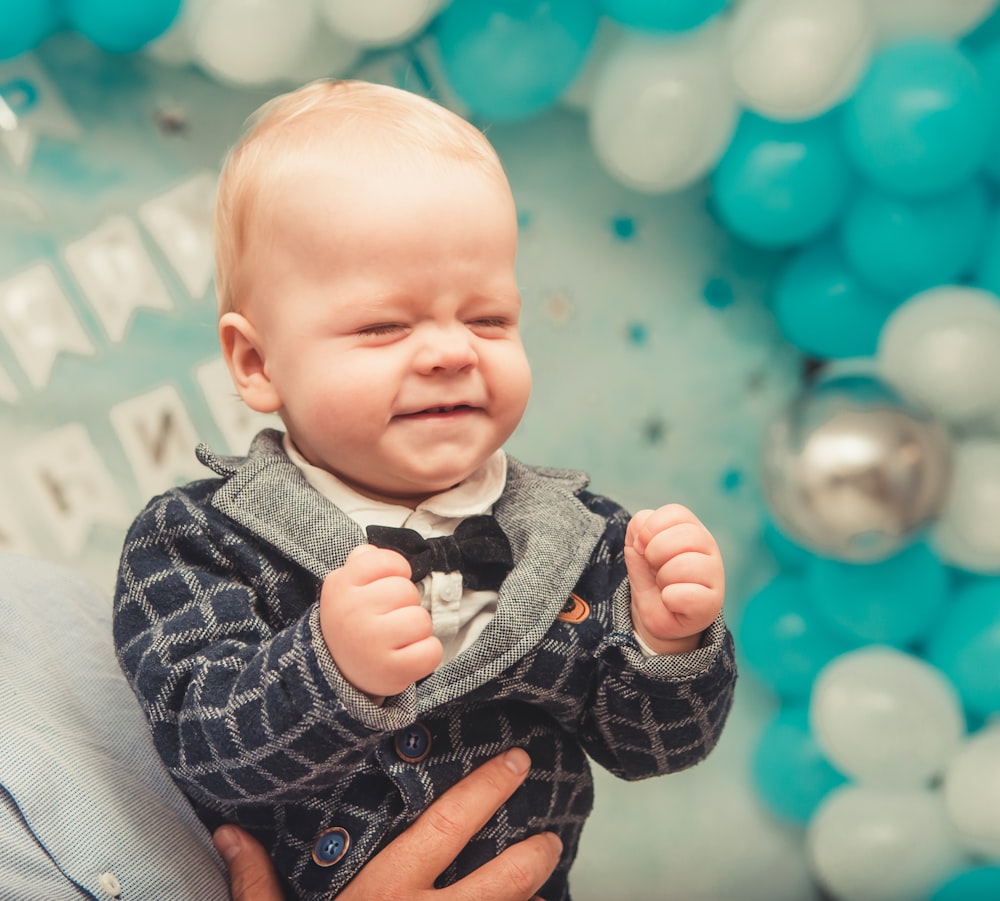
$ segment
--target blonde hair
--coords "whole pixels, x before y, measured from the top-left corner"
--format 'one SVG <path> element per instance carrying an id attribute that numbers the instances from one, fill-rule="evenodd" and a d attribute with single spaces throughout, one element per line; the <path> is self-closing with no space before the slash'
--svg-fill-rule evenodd
<path id="1" fill-rule="evenodd" d="M 334 157 L 330 150 L 331 138 L 339 151 L 355 152 L 346 160 L 360 161 L 373 147 L 410 156 L 419 151 L 432 158 L 476 164 L 504 179 L 502 163 L 484 134 L 463 118 L 432 101 L 407 91 L 384 85 L 352 80 L 323 80 L 276 97 L 264 104 L 248 119 L 244 131 L 223 162 L 216 199 L 214 229 L 216 288 L 220 314 L 238 308 L 243 289 L 239 273 L 254 223 L 262 212 L 261 198 L 268 183 L 292 169 L 303 154 L 323 152 L 332 157 L 330 165 L 346 162 L 343 152 Z"/>

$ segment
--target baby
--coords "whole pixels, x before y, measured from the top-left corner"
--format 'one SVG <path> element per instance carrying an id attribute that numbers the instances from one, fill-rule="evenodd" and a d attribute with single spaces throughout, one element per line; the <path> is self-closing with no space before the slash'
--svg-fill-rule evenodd
<path id="1" fill-rule="evenodd" d="M 255 411 L 278 413 L 286 430 L 258 434 L 247 457 L 223 457 L 199 447 L 199 458 L 218 475 L 154 498 L 133 524 L 124 545 L 115 603 L 115 638 L 121 664 L 146 712 L 159 753 L 208 826 L 239 822 L 267 845 L 292 897 L 327 899 L 449 786 L 506 747 L 527 749 L 533 765 L 527 781 L 438 880 L 447 885 L 529 834 L 552 830 L 563 842 L 563 860 L 541 893 L 549 901 L 568 897 L 568 873 L 594 793 L 586 754 L 623 779 L 641 779 L 695 765 L 714 747 L 731 704 L 736 675 L 732 641 L 722 619 L 725 571 L 715 540 L 693 513 L 675 503 L 634 515 L 588 489 L 585 474 L 523 465 L 502 450 L 526 410 L 531 376 L 517 328 L 521 303 L 515 272 L 518 217 L 500 159 L 479 130 L 433 102 L 395 88 L 349 81 L 315 83 L 266 103 L 223 165 L 217 202 L 216 249 L 221 349 L 242 400 Z"/>

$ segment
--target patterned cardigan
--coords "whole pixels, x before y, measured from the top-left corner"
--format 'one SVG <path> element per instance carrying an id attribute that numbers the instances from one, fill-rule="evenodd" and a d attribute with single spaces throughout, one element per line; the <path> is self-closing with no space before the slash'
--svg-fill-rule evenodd
<path id="1" fill-rule="evenodd" d="M 533 764 L 528 779 L 438 880 L 449 884 L 530 834 L 552 829 L 565 847 L 560 866 L 540 893 L 551 901 L 568 897 L 568 871 L 594 794 L 586 754 L 621 778 L 638 779 L 686 768 L 704 758 L 717 741 L 730 707 L 736 675 L 732 639 L 720 616 L 697 651 L 679 656 L 643 657 L 632 635 L 623 545 L 628 516 L 617 504 L 587 492 L 584 474 L 526 466 L 510 458 L 507 485 L 493 512 L 512 544 L 515 565 L 500 589 L 496 615 L 473 645 L 416 685 L 376 706 L 343 679 L 319 630 L 317 601 L 323 580 L 365 537 L 357 524 L 310 487 L 282 450 L 280 432 L 258 434 L 247 458 L 220 457 L 201 447 L 198 456 L 221 477 L 192 483 L 154 498 L 131 527 L 124 546 L 115 599 L 114 635 L 120 663 L 150 722 L 152 736 L 167 767 L 210 829 L 227 820 L 247 827 L 270 851 L 291 898 L 330 898 L 382 847 L 403 831 L 429 803 L 478 765 L 512 745 L 527 749 Z"/>

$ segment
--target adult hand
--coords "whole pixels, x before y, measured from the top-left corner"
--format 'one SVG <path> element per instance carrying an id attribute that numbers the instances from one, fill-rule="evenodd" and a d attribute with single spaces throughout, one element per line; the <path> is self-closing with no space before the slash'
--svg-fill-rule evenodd
<path id="1" fill-rule="evenodd" d="M 229 871 L 233 901 L 284 901 L 284 896 L 271 860 L 263 846 L 245 831 L 234 825 L 223 825 L 214 833 L 213 840 L 216 848 L 225 861 Z"/>
<path id="2" fill-rule="evenodd" d="M 524 901 L 533 897 L 557 864 L 562 847 L 559 838 L 551 833 L 534 835 L 509 848 L 474 872 L 447 888 L 434 890 L 434 881 L 504 801 L 511 796 L 527 775 L 530 765 L 527 753 L 520 749 L 512 749 L 484 764 L 434 802 L 412 825 L 365 866 L 338 897 L 342 901 L 435 901 Z"/>
<path id="3" fill-rule="evenodd" d="M 531 763 L 525 751 L 515 748 L 486 763 L 441 796 L 405 832 L 373 857 L 337 897 L 343 901 L 506 901 L 528 901 L 553 871 L 561 852 L 561 841 L 552 833 L 538 834 L 506 849 L 498 856 L 450 887 L 434 889 L 434 881 L 503 802 L 509 798 L 527 775 Z M 216 844 L 230 869 L 234 901 L 279 901 L 283 897 L 265 852 L 250 836 L 233 826 L 223 826 L 216 833 Z"/>

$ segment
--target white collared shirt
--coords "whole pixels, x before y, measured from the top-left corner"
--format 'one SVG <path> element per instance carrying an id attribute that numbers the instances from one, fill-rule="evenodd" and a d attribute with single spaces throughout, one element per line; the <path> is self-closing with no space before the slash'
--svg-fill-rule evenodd
<path id="1" fill-rule="evenodd" d="M 330 472 L 310 464 L 298 451 L 286 433 L 283 444 L 291 461 L 300 469 L 311 486 L 359 524 L 363 531 L 372 525 L 412 529 L 425 538 L 451 535 L 462 521 L 472 516 L 492 513 L 493 505 L 500 496 L 506 483 L 507 459 L 504 451 L 499 449 L 475 472 L 457 486 L 425 500 L 413 508 L 372 499 L 359 493 Z M 422 606 L 431 613 L 433 633 L 443 642 L 445 663 L 471 645 L 496 613 L 497 592 L 486 590 L 473 591 L 464 588 L 461 573 L 432 572 L 418 583 Z"/>

